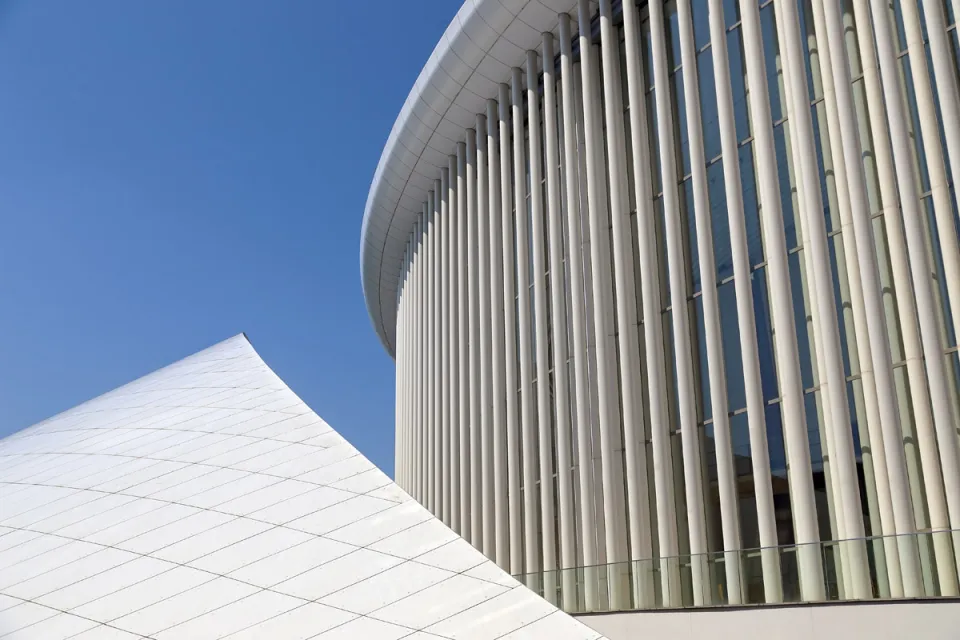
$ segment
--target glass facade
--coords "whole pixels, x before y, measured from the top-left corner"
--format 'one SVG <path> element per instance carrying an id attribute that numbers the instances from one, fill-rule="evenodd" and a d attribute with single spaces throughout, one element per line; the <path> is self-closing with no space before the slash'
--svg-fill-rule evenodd
<path id="1" fill-rule="evenodd" d="M 401 485 L 485 553 L 569 610 L 959 594 L 953 532 L 960 527 L 960 444 L 958 440 L 960 280 L 954 164 L 960 166 L 960 128 L 948 122 L 958 108 L 958 34 L 951 0 L 671 0 L 655 6 L 601 2 L 599 15 L 584 13 L 546 38 L 531 67 L 503 79 L 512 83 L 509 108 L 475 128 L 486 154 L 467 144 L 468 157 L 442 178 L 408 239 L 397 296 L 398 478 Z M 471 518 L 496 522 L 480 535 L 450 504 L 470 505 Z M 462 404 L 462 385 L 495 385 L 470 405 Z M 443 277 L 455 262 L 469 288 Z M 481 360 L 493 375 L 480 371 L 481 353 L 492 348 L 507 357 Z M 479 269 L 485 294 L 473 293 Z M 478 191 L 477 172 L 491 178 Z"/>

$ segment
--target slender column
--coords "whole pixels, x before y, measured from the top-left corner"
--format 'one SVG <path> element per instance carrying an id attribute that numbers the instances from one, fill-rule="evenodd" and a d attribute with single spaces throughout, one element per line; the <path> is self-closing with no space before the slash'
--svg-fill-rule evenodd
<path id="1" fill-rule="evenodd" d="M 950 467 L 953 447 L 943 448 L 944 442 L 951 443 L 954 437 L 952 412 L 938 318 L 930 277 L 930 260 L 927 249 L 918 189 L 915 178 L 903 96 L 901 92 L 899 67 L 886 5 L 882 0 L 871 0 L 873 19 L 885 106 L 887 110 L 886 128 L 879 131 L 889 131 L 895 169 L 903 210 L 903 225 L 915 295 L 920 337 L 923 350 L 928 356 L 925 360 L 935 426 L 940 446 L 940 456 L 946 481 L 950 485 Z M 914 597 L 923 593 L 915 552 L 909 547 L 900 551 L 905 596 Z M 893 493 L 894 517 L 898 534 L 916 531 L 909 497 Z M 861 32 L 871 23 L 865 0 L 853 2 Z M 924 450 L 934 445 L 921 432 L 920 449 L 925 473 L 928 466 Z M 934 515 L 935 499 L 927 504 L 931 509 L 931 524 L 936 516 L 942 521 L 943 513 Z M 892 448 L 888 444 L 888 468 L 895 462 Z M 936 494 L 936 486 L 926 486 L 928 499 Z M 907 534 L 898 539 L 904 544 L 913 539 Z M 911 388 L 919 382 L 911 376 Z M 917 420 L 918 433 L 923 426 L 921 420 Z M 871 102 L 871 109 L 880 106 Z"/>
<path id="2" fill-rule="evenodd" d="M 518 294 L 519 362 L 521 413 L 521 444 L 523 479 L 523 493 L 524 559 L 524 570 L 529 579 L 542 568 L 538 537 L 529 533 L 537 531 L 538 499 L 536 486 L 537 474 L 537 414 L 532 381 L 534 370 L 531 361 L 530 266 L 530 245 L 527 210 L 524 138 L 523 88 L 522 69 L 513 68 L 511 76 L 513 143 L 513 181 L 516 236 L 517 287 Z"/>
<path id="3" fill-rule="evenodd" d="M 401 372 L 403 355 L 402 351 L 403 313 L 403 300 L 402 296 L 404 273 L 406 258 L 406 248 L 400 262 L 400 275 L 398 282 L 396 296 L 395 356 L 395 415 L 394 478 L 397 485 L 403 486 L 402 472 L 403 426 L 403 401 L 402 378 Z"/>
<path id="4" fill-rule="evenodd" d="M 460 470 L 462 462 L 459 455 L 460 443 L 460 433 L 459 429 L 462 408 L 460 404 L 460 361 L 458 309 L 459 305 L 459 277 L 461 256 L 458 252 L 459 225 L 457 182 L 457 157 L 452 155 L 448 159 L 448 166 L 442 175 L 446 185 L 449 230 L 446 237 L 448 261 L 447 260 L 448 282 L 446 312 L 449 329 L 447 347 L 447 354 L 449 378 L 448 383 L 448 399 L 450 410 L 447 428 L 450 468 L 447 480 L 450 486 L 450 509 L 451 527 L 455 532 L 462 534 L 460 503 Z"/>
<path id="5" fill-rule="evenodd" d="M 458 272 L 458 305 L 459 417 L 459 475 L 460 533 L 468 542 L 471 530 L 470 487 L 470 436 L 469 347 L 468 303 L 469 293 L 467 234 L 468 221 L 467 202 L 467 152 L 465 143 L 457 143 L 457 214 L 458 242 L 456 254 L 459 265 Z"/>
<path id="6" fill-rule="evenodd" d="M 506 443 L 497 446 L 501 462 L 495 466 L 503 472 L 503 459 L 506 455 L 509 545 L 503 557 L 498 552 L 498 562 L 507 567 L 512 575 L 518 575 L 524 572 L 522 526 L 522 507 L 520 485 L 520 435 L 518 399 L 516 319 L 516 277 L 513 200 L 510 154 L 511 146 L 510 101 L 510 88 L 503 83 L 499 87 L 499 105 L 498 115 L 501 156 L 500 171 L 502 227 L 503 292 L 505 335 L 505 388 L 503 392 L 506 397 Z"/>
<path id="7" fill-rule="evenodd" d="M 843 262 L 837 262 L 837 280 L 839 284 L 841 299 L 848 301 L 848 311 L 839 310 L 847 315 L 845 329 L 852 370 L 855 374 L 859 367 L 867 430 L 860 429 L 860 436 L 880 423 L 881 418 L 864 302 L 864 293 L 857 247 L 858 240 L 854 226 L 850 189 L 840 127 L 840 116 L 832 64 L 834 58 L 826 31 L 824 14 L 821 0 L 814 0 L 811 5 L 815 34 L 808 31 L 808 38 L 812 70 L 815 84 L 819 78 L 824 96 L 823 102 L 827 123 L 820 122 L 821 139 L 826 138 L 824 145 L 831 153 L 823 159 L 823 171 L 829 177 L 832 173 L 841 233 Z M 852 583 L 854 572 L 849 569 L 851 554 L 847 553 L 848 543 L 840 543 L 840 557 L 847 569 L 843 571 L 841 598 L 871 597 L 872 593 L 868 588 L 866 597 Z M 875 505 L 870 453 L 864 453 L 863 468 L 868 505 Z M 846 528 L 842 513 L 839 519 L 843 532 Z M 806 252 L 805 256 L 809 260 L 813 253 Z M 847 539 L 850 535 L 841 535 L 839 539 Z"/>
<path id="8" fill-rule="evenodd" d="M 477 132 L 470 128 L 466 133 L 466 213 L 467 235 L 466 263 L 468 270 L 468 279 L 469 403 L 469 449 L 471 453 L 469 460 L 469 485 L 464 487 L 464 491 L 470 491 L 470 520 L 471 524 L 469 541 L 478 549 L 482 547 L 482 524 L 479 520 L 480 458 L 482 454 L 479 448 L 480 436 L 480 412 L 481 408 L 480 387 L 481 374 L 480 365 L 479 272 L 480 260 L 479 255 L 477 172 Z"/>
<path id="9" fill-rule="evenodd" d="M 551 339 L 554 371 L 554 404 L 556 443 L 560 554 L 559 569 L 570 569 L 576 566 L 575 515 L 571 474 L 572 456 L 570 437 L 570 386 L 568 364 L 566 285 L 564 274 L 564 261 L 563 228 L 560 190 L 561 184 L 557 110 L 555 50 L 553 33 L 544 33 L 542 41 L 544 65 L 543 82 L 544 87 L 543 96 L 547 233 L 550 247 L 549 263 L 551 302 Z M 572 607 L 575 600 L 575 576 L 573 571 L 561 571 L 561 606 Z M 572 263 L 568 253 L 567 269 L 571 268 Z"/>
<path id="10" fill-rule="evenodd" d="M 685 487 L 691 556 L 703 558 L 707 550 L 704 517 L 704 506 L 694 384 L 691 357 L 691 345 L 687 299 L 688 293 L 677 186 L 678 180 L 672 104 L 664 33 L 665 29 L 662 4 L 658 2 L 650 3 L 652 52 L 663 195 L 664 217 L 672 307 L 672 321 Z M 704 603 L 706 577 L 702 563 L 693 562 L 691 566 L 694 600 L 697 605 Z M 664 583 L 664 602 L 675 606 L 680 604 L 679 583 L 670 586 Z"/>
<path id="11" fill-rule="evenodd" d="M 427 259 L 425 263 L 427 283 L 427 298 L 424 310 L 427 326 L 427 335 L 425 350 L 427 360 L 425 385 L 426 389 L 425 417 L 426 429 L 426 461 L 427 485 L 426 499 L 429 510 L 435 515 L 439 514 L 437 472 L 437 457 L 438 449 L 436 440 L 438 415 L 435 410 L 437 370 L 436 346 L 438 341 L 436 328 L 437 280 L 437 217 L 435 213 L 435 193 L 431 190 L 427 195 Z"/>
<path id="12" fill-rule="evenodd" d="M 600 0 L 600 17 L 603 83 L 605 90 L 604 107 L 607 131 L 606 140 L 612 233 L 617 336 L 619 340 L 619 361 L 626 487 L 630 507 L 628 525 L 630 552 L 629 558 L 637 562 L 634 566 L 636 598 L 642 607 L 653 607 L 654 593 L 650 560 L 652 553 L 650 512 L 645 449 L 640 356 L 634 265 L 629 200 L 627 190 L 623 108 L 618 29 L 614 26 L 611 0 Z M 622 575 L 608 576 L 608 580 L 623 580 L 627 575 Z"/>
<path id="13" fill-rule="evenodd" d="M 926 24 L 926 33 L 929 39 L 930 51 L 940 109 L 944 140 L 950 161 L 950 176 L 955 186 L 960 184 L 960 96 L 958 92 L 957 69 L 954 62 L 953 45 L 946 29 L 943 0 L 922 0 L 923 14 Z M 922 36 L 922 31 L 918 32 L 920 19 L 916 0 L 905 0 L 901 3 L 911 51 L 924 49 L 913 46 L 918 33 Z M 957 231 L 954 224 L 946 229 L 941 228 L 941 233 L 948 233 L 949 228 Z M 955 327 L 960 325 L 960 319 L 954 318 Z M 954 7 L 960 6 L 960 0 L 954 0 Z M 954 301 L 952 307 L 956 308 L 958 302 Z M 918 41 L 921 48 L 923 41 Z"/>
<path id="14" fill-rule="evenodd" d="M 960 239 L 955 222 L 953 203 L 950 193 L 936 110 L 928 67 L 919 12 L 915 0 L 906 0 L 900 3 L 905 31 L 923 144 L 928 171 L 939 242 L 954 330 L 960 332 Z M 942 15 L 938 6 L 935 12 L 924 14 L 928 22 L 927 31 L 931 38 L 931 51 L 935 69 L 939 66 L 941 72 L 937 74 L 937 86 L 943 116 L 942 120 L 948 150 L 952 152 L 952 174 L 955 180 L 960 176 L 960 123 L 956 119 L 958 115 L 956 76 L 944 57 L 950 55 L 942 39 L 946 37 L 942 32 Z M 945 492 L 952 529 L 960 529 L 960 491 L 955 490 L 960 484 L 960 443 L 956 432 L 957 416 L 952 413 L 952 402 L 940 410 L 952 417 L 953 428 L 947 428 L 948 420 L 937 420 L 941 460 L 946 486 L 955 488 Z M 928 362 L 935 357 L 942 362 L 944 358 L 942 350 L 935 355 L 927 349 Z M 954 534 L 955 545 L 960 543 L 960 534 Z M 936 22 L 939 16 L 939 27 L 929 22 L 933 18 Z M 944 378 L 941 383 L 948 386 L 950 378 Z M 925 7 L 932 8 L 933 3 L 926 1 Z M 957 587 L 950 586 L 954 593 Z"/>
<path id="15" fill-rule="evenodd" d="M 913 416 L 922 463 L 926 494 L 931 513 L 946 514 L 946 508 L 942 488 L 939 456 L 937 452 L 930 395 L 932 389 L 928 386 L 918 323 L 916 301 L 905 240 L 887 118 L 873 37 L 859 37 L 859 42 L 870 124 L 883 208 L 883 216 L 895 288 L 899 322 L 912 402 Z M 915 521 L 912 517 L 905 522 L 911 527 L 906 531 L 900 531 L 888 478 L 908 473 L 899 441 L 888 452 L 884 451 L 887 475 L 878 475 L 878 489 L 881 493 L 881 520 L 885 521 L 884 534 L 909 533 L 915 530 Z M 918 589 L 919 575 L 901 575 L 901 561 L 897 555 L 892 565 L 889 551 L 887 555 L 892 595 L 896 597 L 906 595 L 904 589 Z M 853 3 L 859 33 L 873 34 L 867 0 L 857 0 Z M 901 544 L 885 544 L 885 548 L 895 546 L 901 554 L 908 554 L 902 570 L 920 570 L 915 560 L 916 544 L 905 544 L 909 537 L 896 538 Z M 934 403 L 948 404 L 949 398 L 935 398 Z M 910 493 L 899 497 L 898 501 L 909 500 Z M 913 214 L 919 215 L 914 201 Z"/>
<path id="16" fill-rule="evenodd" d="M 662 303 L 660 291 L 659 260 L 655 228 L 657 212 L 653 202 L 651 175 L 650 143 L 647 135 L 648 125 L 645 90 L 646 85 L 639 50 L 640 38 L 637 8 L 634 3 L 625 3 L 623 7 L 626 52 L 627 84 L 629 95 L 634 186 L 638 212 L 637 228 L 639 257 L 641 276 L 641 295 L 647 377 L 648 406 L 653 454 L 654 478 L 660 558 L 676 556 L 678 550 L 672 456 L 670 450 L 669 420 L 665 384 L 667 376 L 665 367 L 661 315 Z M 673 584 L 678 584 L 678 577 L 662 570 L 672 570 L 676 567 L 666 567 L 661 563 L 661 580 L 670 579 Z"/>
<path id="17" fill-rule="evenodd" d="M 490 99 L 486 103 L 487 133 L 487 155 L 488 213 L 487 228 L 489 284 L 488 292 L 490 327 L 490 349 L 493 355 L 490 362 L 491 410 L 491 419 L 484 433 L 485 437 L 482 502 L 483 508 L 484 548 L 486 554 L 501 564 L 506 559 L 508 540 L 507 517 L 506 479 L 497 467 L 497 454 L 506 420 L 506 412 L 504 388 L 504 354 L 505 348 L 503 304 L 503 258 L 501 228 L 501 204 L 498 117 L 496 100 Z"/>
<path id="18" fill-rule="evenodd" d="M 415 241 L 413 303 L 415 317 L 414 328 L 414 431 L 412 439 L 413 495 L 419 502 L 423 503 L 424 488 L 423 475 L 423 399 L 425 391 L 423 382 L 424 342 L 423 304 L 424 300 L 422 270 L 423 255 L 425 250 L 423 232 L 426 215 L 426 203 L 415 225 L 414 241 Z"/>
<path id="19" fill-rule="evenodd" d="M 531 191 L 530 196 L 530 240 L 533 271 L 534 320 L 537 410 L 540 495 L 541 537 L 544 579 L 543 594 L 550 603 L 557 604 L 556 589 L 557 550 L 556 531 L 556 498 L 554 489 L 553 442 L 554 426 L 551 419 L 550 348 L 547 302 L 547 265 L 545 228 L 544 195 L 541 185 L 543 180 L 543 154 L 540 111 L 540 99 L 537 80 L 539 72 L 537 52 L 528 50 L 526 59 L 527 81 L 527 117 L 529 125 L 528 141 Z"/>
<path id="20" fill-rule="evenodd" d="M 742 596 L 740 557 L 741 540 L 739 524 L 739 506 L 729 424 L 725 365 L 723 357 L 722 336 L 716 280 L 716 272 L 703 136 L 693 25 L 689 0 L 678 0 L 678 13 L 686 113 L 691 161 L 696 231 L 703 302 L 704 327 L 714 433 L 724 555 L 724 564 L 729 604 L 740 604 Z M 704 589 L 704 600 L 709 602 L 710 590 Z"/>
<path id="21" fill-rule="evenodd" d="M 896 303 L 913 407 L 913 418 L 918 430 L 932 433 L 932 417 L 917 323 L 915 302 L 904 241 L 896 182 L 877 65 L 873 34 L 865 0 L 858 0 L 852 4 L 860 25 L 858 41 L 865 88 L 869 124 L 873 140 L 873 151 L 883 210 L 883 220 L 887 234 L 887 242 L 896 298 Z M 890 487 L 891 479 L 899 474 L 905 477 L 907 472 L 900 442 L 895 443 L 888 456 L 882 430 L 879 438 L 871 432 L 871 445 L 876 471 L 879 513 L 883 536 L 890 536 L 897 533 Z M 886 538 L 883 543 L 891 597 L 903 597 L 904 593 L 898 549 L 908 550 L 894 539 Z M 939 475 L 939 459 L 935 467 Z"/>
<path id="22" fill-rule="evenodd" d="M 580 508 L 582 564 L 587 567 L 595 566 L 598 562 L 596 539 L 589 530 L 596 519 L 595 491 L 591 465 L 589 431 L 590 419 L 587 358 L 586 317 L 582 261 L 582 246 L 579 179 L 579 163 L 577 149 L 577 110 L 570 19 L 566 14 L 561 14 L 559 24 L 561 75 L 561 92 L 563 119 L 563 152 L 564 182 L 566 198 L 567 269 L 570 289 L 570 310 L 574 374 L 573 397 L 577 444 L 577 476 L 580 499 Z M 586 611 L 595 610 L 597 606 L 597 592 L 592 586 L 594 582 L 588 579 L 584 590 Z"/>
<path id="23" fill-rule="evenodd" d="M 593 312 L 597 353 L 596 375 L 597 379 L 605 544 L 608 565 L 627 561 L 625 498 L 620 433 L 620 418 L 617 382 L 614 308 L 609 236 L 609 217 L 603 191 L 603 136 L 601 128 L 599 73 L 597 53 L 590 36 L 590 9 L 588 0 L 578 0 L 579 36 L 584 107 L 585 160 L 593 299 Z M 618 594 L 614 589 L 610 598 L 617 603 Z"/>
<path id="24" fill-rule="evenodd" d="M 479 378 L 478 383 L 480 387 L 479 399 L 480 403 L 479 421 L 476 428 L 472 430 L 474 455 L 471 492 L 473 513 L 472 518 L 478 547 L 490 558 L 496 557 L 492 526 L 488 526 L 482 514 L 486 507 L 484 500 L 484 488 L 492 472 L 492 417 L 490 305 L 489 272 L 490 268 L 489 243 L 489 214 L 487 156 L 487 126 L 485 114 L 476 116 L 477 143 L 476 166 L 477 231 L 478 269 Z"/>
<path id="25" fill-rule="evenodd" d="M 841 551 L 853 590 L 852 597 L 861 599 L 870 597 L 871 593 L 865 546 L 862 540 L 864 533 L 861 504 L 854 452 L 845 377 L 841 351 L 825 226 L 805 69 L 803 61 L 804 55 L 799 36 L 799 22 L 794 3 L 785 3 L 777 14 L 777 20 L 783 23 L 786 80 L 792 88 L 793 115 L 791 122 L 794 135 L 792 139 L 808 206 L 802 208 L 809 246 L 805 247 L 813 267 L 811 293 L 817 297 L 819 311 L 813 325 L 818 334 L 816 344 L 824 360 L 826 390 L 823 398 L 829 410 L 826 425 L 833 444 L 833 478 L 836 483 L 842 507 L 837 510 L 843 533 L 852 541 L 841 544 Z"/>
<path id="26" fill-rule="evenodd" d="M 449 267 L 451 256 L 449 250 L 450 221 L 448 195 L 448 177 L 445 169 L 440 169 L 440 179 L 435 181 L 435 190 L 438 195 L 440 219 L 440 255 L 439 266 L 440 276 L 439 302 L 437 310 L 439 315 L 440 335 L 439 347 L 440 361 L 439 384 L 440 426 L 438 433 L 439 456 L 441 461 L 439 478 L 442 521 L 449 526 L 452 526 L 451 511 L 451 498 L 450 471 L 451 467 L 450 434 L 451 428 L 449 395 L 450 365 L 448 315 L 446 311 L 450 303 L 449 290 Z"/>
<path id="27" fill-rule="evenodd" d="M 443 230 L 444 222 L 440 214 L 440 179 L 435 179 L 434 184 L 432 210 L 434 218 L 432 270 L 433 274 L 433 300 L 431 310 L 433 317 L 433 383 L 433 473 L 435 513 L 438 518 L 448 523 L 449 519 L 444 518 L 442 491 L 444 483 L 443 473 L 443 421 L 442 398 L 443 393 L 442 370 L 443 355 L 442 330 L 442 276 L 443 272 L 442 253 Z"/>
<path id="28" fill-rule="evenodd" d="M 865 299 L 866 317 L 877 387 L 877 394 L 883 428 L 883 440 L 878 442 L 885 465 L 885 493 L 895 493 L 897 502 L 905 506 L 910 505 L 909 484 L 902 445 L 902 430 L 892 374 L 892 361 L 882 303 L 876 253 L 867 201 L 865 178 L 860 160 L 862 153 L 850 87 L 850 71 L 843 54 L 843 28 L 840 8 L 823 3 L 832 50 L 840 53 L 832 58 L 841 121 L 840 126 L 851 183 L 851 199 Z M 941 475 L 935 451 L 928 444 L 924 468 L 931 512 L 938 512 L 940 527 L 950 527 L 945 515 Z M 934 541 L 939 566 L 954 566 L 954 558 L 948 540 L 942 537 Z M 941 572 L 941 591 L 957 595 L 957 584 L 955 572 Z M 923 420 L 927 444 L 935 440 L 930 428 L 929 411 L 926 403 L 916 415 Z M 912 301 L 904 312 L 911 317 L 908 322 L 913 329 L 911 343 L 916 341 Z M 882 505 L 888 521 L 892 519 L 892 501 L 886 495 Z M 889 155 L 884 140 L 885 169 L 889 173 Z M 905 544 L 904 553 L 914 554 L 914 544 Z M 918 390 L 922 402 L 929 403 L 927 395 L 922 388 Z M 902 585 L 896 584 L 896 591 L 902 594 Z M 881 102 L 871 108 L 883 108 Z M 904 264 L 899 264 L 900 271 L 905 271 Z M 923 388 L 922 378 L 916 382 Z M 894 177 L 887 175 L 892 185 Z M 889 196 L 895 201 L 895 191 Z M 896 235 L 902 237 L 898 227 Z M 899 561 L 896 573 L 899 578 Z"/>
<path id="29" fill-rule="evenodd" d="M 808 444 L 791 289 L 788 269 L 768 89 L 763 62 L 764 56 L 757 4 L 749 0 L 740 0 L 745 61 L 748 79 L 757 173 L 772 312 L 776 329 L 774 336 L 781 396 L 782 421 L 788 461 L 791 499 L 796 540 L 801 545 L 798 549 L 802 595 L 805 600 L 823 600 L 825 593 L 819 550 L 819 537 L 812 479 L 812 471 Z"/>

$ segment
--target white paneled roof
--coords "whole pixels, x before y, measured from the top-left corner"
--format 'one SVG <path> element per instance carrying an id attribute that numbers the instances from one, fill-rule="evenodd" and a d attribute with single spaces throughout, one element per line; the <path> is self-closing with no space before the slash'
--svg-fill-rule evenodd
<path id="1" fill-rule="evenodd" d="M 0 441 L 0 637 L 4 640 L 196 639 L 345 640 L 544 638 L 584 640 L 600 635 L 560 612 L 508 576 L 406 494 L 303 403 L 262 361 L 242 334 Z"/>
<path id="2" fill-rule="evenodd" d="M 576 0 L 467 0 L 441 38 L 410 92 L 387 140 L 369 192 L 362 226 L 360 258 L 362 283 L 368 310 L 378 335 L 389 352 L 394 353 L 397 290 L 402 259 L 408 237 L 428 192 L 468 127 L 474 127 L 476 114 L 485 111 L 485 100 L 496 97 L 498 84 L 509 81 L 510 68 L 524 65 L 525 51 L 539 49 L 544 32 L 557 32 L 559 14 L 571 11 L 576 5 Z"/>

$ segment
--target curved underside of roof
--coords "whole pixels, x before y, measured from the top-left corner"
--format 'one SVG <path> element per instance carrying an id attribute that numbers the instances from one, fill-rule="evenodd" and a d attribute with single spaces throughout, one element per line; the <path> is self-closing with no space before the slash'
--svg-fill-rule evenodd
<path id="1" fill-rule="evenodd" d="M 4 639 L 83 640 L 129 639 L 414 640 L 430 638 L 555 638 L 559 640 L 596 640 L 600 635 L 560 611 L 510 577 L 405 493 L 300 400 L 264 362 L 241 334 L 0 441 L 0 634 Z"/>
<path id="2" fill-rule="evenodd" d="M 388 138 L 369 191 L 362 227 L 360 259 L 362 284 L 368 311 L 377 332 L 387 351 L 394 355 L 397 293 L 401 264 L 407 239 L 429 191 L 467 129 L 474 127 L 476 114 L 484 112 L 486 99 L 495 97 L 499 83 L 508 81 L 511 67 L 522 66 L 526 51 L 539 48 L 543 32 L 556 32 L 559 14 L 571 11 L 576 5 L 576 0 L 467 0 L 446 30 L 420 74 L 405 102 Z"/>

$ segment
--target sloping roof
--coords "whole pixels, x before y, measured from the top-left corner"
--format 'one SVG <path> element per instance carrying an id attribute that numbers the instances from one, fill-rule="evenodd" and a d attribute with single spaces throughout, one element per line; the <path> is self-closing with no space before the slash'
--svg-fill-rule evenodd
<path id="1" fill-rule="evenodd" d="M 0 441 L 0 636 L 4 639 L 249 639 L 395 640 L 524 638 L 593 639 L 600 635 L 559 611 L 512 579 L 407 495 L 300 400 L 261 360 L 244 335 L 237 336 Z"/>
<path id="2" fill-rule="evenodd" d="M 475 126 L 476 114 L 485 112 L 486 99 L 495 98 L 499 83 L 508 82 L 511 68 L 524 66 L 525 51 L 540 49 L 543 32 L 557 33 L 559 14 L 569 12 L 576 7 L 576 0 L 466 0 L 436 46 L 405 101 L 386 143 L 369 191 L 362 225 L 360 255 L 361 277 L 367 308 L 375 329 L 388 352 L 394 354 L 396 298 L 401 263 L 408 236 L 434 182 L 466 130 Z"/>

